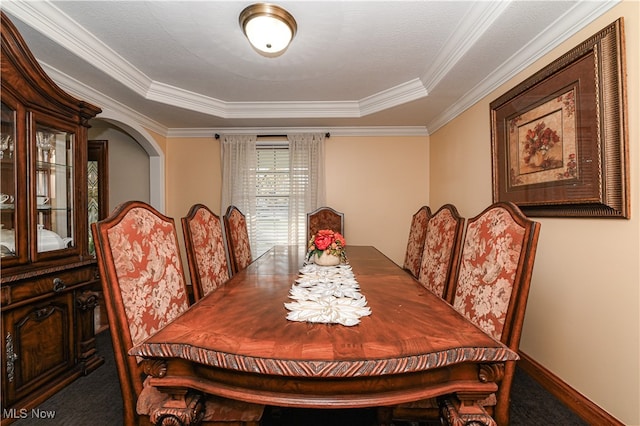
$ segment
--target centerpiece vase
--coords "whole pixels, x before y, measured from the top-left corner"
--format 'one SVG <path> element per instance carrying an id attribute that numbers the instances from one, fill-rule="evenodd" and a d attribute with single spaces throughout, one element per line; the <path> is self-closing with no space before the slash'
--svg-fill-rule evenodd
<path id="1" fill-rule="evenodd" d="M 313 260 L 315 264 L 322 266 L 335 266 L 340 264 L 340 257 L 332 254 L 324 253 L 321 255 L 314 254 Z"/>

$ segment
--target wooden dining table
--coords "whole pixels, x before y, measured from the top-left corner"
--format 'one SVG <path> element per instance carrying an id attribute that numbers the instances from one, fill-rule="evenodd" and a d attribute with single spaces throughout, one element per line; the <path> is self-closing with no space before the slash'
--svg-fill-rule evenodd
<path id="1" fill-rule="evenodd" d="M 129 355 L 141 357 L 148 366 L 149 384 L 172 396 L 170 411 L 182 406 L 188 409 L 194 395 L 212 395 L 247 402 L 285 407 L 352 408 L 389 406 L 447 395 L 452 416 L 489 425 L 495 423 L 478 402 L 495 392 L 507 361 L 518 360 L 518 355 L 471 323 L 448 304 L 425 288 L 408 273 L 372 246 L 347 246 L 347 258 L 371 313 L 354 326 L 288 320 L 285 304 L 290 302 L 289 293 L 305 260 L 305 250 L 295 246 L 276 246 L 255 260 L 221 287 L 196 303 L 180 316 L 130 351 Z"/>

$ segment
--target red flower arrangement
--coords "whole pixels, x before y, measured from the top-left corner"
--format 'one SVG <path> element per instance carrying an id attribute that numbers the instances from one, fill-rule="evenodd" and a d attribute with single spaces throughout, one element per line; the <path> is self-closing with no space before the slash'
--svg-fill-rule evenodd
<path id="1" fill-rule="evenodd" d="M 339 233 L 328 229 L 320 230 L 309 240 L 308 247 L 308 252 L 307 259 L 311 259 L 314 254 L 318 257 L 322 256 L 322 254 L 328 254 L 340 257 L 342 262 L 346 262 L 346 257 L 345 250 L 346 242 L 343 236 Z"/>
<path id="2" fill-rule="evenodd" d="M 524 162 L 527 164 L 532 164 L 538 167 L 547 168 L 555 166 L 550 159 L 547 158 L 547 153 L 554 145 L 560 141 L 560 138 L 556 131 L 546 126 L 546 124 L 542 121 L 534 126 L 534 129 L 527 130 L 526 139 L 524 142 Z"/>

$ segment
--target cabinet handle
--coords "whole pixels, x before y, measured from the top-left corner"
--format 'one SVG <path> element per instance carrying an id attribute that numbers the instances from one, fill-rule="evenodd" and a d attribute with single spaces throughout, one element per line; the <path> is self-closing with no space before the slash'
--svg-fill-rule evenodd
<path id="1" fill-rule="evenodd" d="M 65 289 L 66 287 L 66 285 L 63 280 L 59 278 L 55 278 L 53 281 L 53 291 L 55 292 L 59 292 Z"/>

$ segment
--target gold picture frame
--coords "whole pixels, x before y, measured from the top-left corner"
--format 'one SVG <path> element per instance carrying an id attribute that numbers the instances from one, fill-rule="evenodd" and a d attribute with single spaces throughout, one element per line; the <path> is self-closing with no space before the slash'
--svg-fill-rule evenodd
<path id="1" fill-rule="evenodd" d="M 607 217 L 630 218 L 627 113 L 625 86 L 624 27 L 620 18 L 491 103 L 491 126 L 493 201 L 513 201 L 529 216 L 578 217 Z"/>

